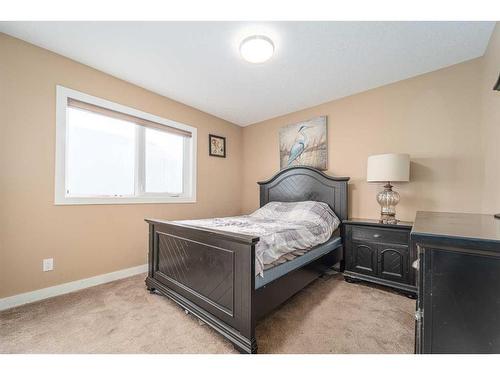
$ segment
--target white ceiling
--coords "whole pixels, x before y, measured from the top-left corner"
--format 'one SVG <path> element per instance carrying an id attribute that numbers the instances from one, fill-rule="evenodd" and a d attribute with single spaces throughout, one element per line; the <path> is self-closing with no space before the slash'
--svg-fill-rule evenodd
<path id="1" fill-rule="evenodd" d="M 160 94 L 184 103 L 242 126 L 254 123 L 438 69 L 484 55 L 495 22 L 0 22 L 0 31 L 60 54 Z M 275 54 L 270 61 L 259 65 L 250 64 L 242 60 L 238 53 L 239 41 L 252 34 L 265 34 L 275 42 Z"/>

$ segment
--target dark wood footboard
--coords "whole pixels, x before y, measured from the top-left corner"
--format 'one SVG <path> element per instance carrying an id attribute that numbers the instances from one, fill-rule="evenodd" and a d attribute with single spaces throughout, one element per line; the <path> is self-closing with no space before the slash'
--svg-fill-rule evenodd
<path id="1" fill-rule="evenodd" d="M 255 253 L 255 245 L 260 238 L 250 236 L 197 228 L 165 221 L 146 220 L 149 224 L 149 267 L 146 285 L 150 291 L 156 291 L 172 299 L 186 310 L 205 322 L 229 340 L 242 352 L 254 353 L 258 350 L 255 336 L 255 277 L 254 273 Z"/>

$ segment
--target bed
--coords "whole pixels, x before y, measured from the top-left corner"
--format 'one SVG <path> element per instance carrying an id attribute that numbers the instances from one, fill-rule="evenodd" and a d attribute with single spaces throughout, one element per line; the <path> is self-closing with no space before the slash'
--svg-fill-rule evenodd
<path id="1" fill-rule="evenodd" d="M 337 229 L 326 241 L 284 261 L 281 260 L 268 269 L 256 267 L 256 251 L 260 238 L 254 235 L 219 229 L 217 225 L 200 226 L 199 222 L 175 222 L 151 219 L 146 219 L 149 225 L 149 265 L 146 285 L 148 290 L 168 297 L 231 341 L 241 353 L 257 353 L 257 342 L 255 336 L 256 321 L 284 302 L 343 259 L 341 228 Z M 348 177 L 332 177 L 310 167 L 292 167 L 281 171 L 267 181 L 260 182 L 260 206 L 264 207 L 271 202 L 304 202 L 309 201 L 322 202 L 328 205 L 340 221 L 347 219 Z"/>

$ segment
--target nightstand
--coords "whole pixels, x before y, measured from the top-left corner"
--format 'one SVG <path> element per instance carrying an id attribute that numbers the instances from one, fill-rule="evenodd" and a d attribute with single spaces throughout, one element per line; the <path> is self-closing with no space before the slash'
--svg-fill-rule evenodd
<path id="1" fill-rule="evenodd" d="M 411 266 L 416 257 L 416 253 L 410 245 L 410 234 L 413 224 L 409 222 L 400 222 L 396 224 L 382 224 L 378 220 L 364 219 L 350 219 L 343 222 L 345 243 L 345 262 L 344 277 L 347 282 L 362 280 L 394 288 L 412 298 L 416 298 L 416 292 L 415 271 Z"/>

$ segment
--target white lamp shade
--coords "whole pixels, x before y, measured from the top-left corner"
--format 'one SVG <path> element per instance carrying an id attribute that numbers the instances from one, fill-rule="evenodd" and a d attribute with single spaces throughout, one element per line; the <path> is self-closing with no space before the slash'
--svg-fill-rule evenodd
<path id="1" fill-rule="evenodd" d="M 367 182 L 405 182 L 409 181 L 410 167 L 410 158 L 408 154 L 381 154 L 379 155 L 373 155 L 368 157 L 367 170 Z"/>

